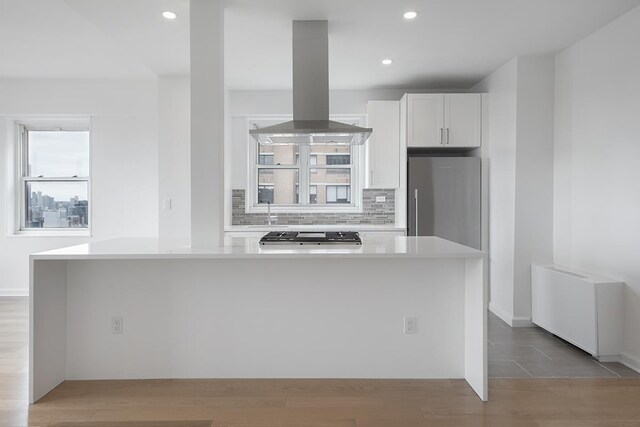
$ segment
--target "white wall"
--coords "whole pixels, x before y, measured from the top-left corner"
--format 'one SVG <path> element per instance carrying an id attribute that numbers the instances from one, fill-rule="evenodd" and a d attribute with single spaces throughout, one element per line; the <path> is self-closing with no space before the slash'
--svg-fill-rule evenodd
<path id="1" fill-rule="evenodd" d="M 473 88 L 473 91 L 484 92 L 483 103 L 484 123 L 488 129 L 484 129 L 483 148 L 483 157 L 489 157 L 489 209 L 490 251 L 489 262 L 490 302 L 492 311 L 505 320 L 513 316 L 513 298 L 514 292 L 513 281 L 514 259 L 515 209 L 515 163 L 517 84 L 517 58 L 513 58 Z"/>
<path id="2" fill-rule="evenodd" d="M 486 115 L 484 122 L 488 129 L 483 142 L 482 156 L 489 156 L 489 179 L 490 290 L 491 310 L 512 326 L 529 325 L 531 314 L 530 268 L 531 262 L 548 262 L 552 260 L 553 164 L 553 93 L 554 75 L 553 58 L 549 56 L 526 56 L 512 59 L 474 87 L 471 91 L 486 92 L 483 111 Z"/>
<path id="3" fill-rule="evenodd" d="M 26 295 L 28 290 L 28 254 L 35 252 L 97 240 L 128 236 L 156 236 L 158 227 L 157 88 L 156 80 L 40 80 L 0 79 L 0 205 L 0 295 Z M 14 161 L 11 151 L 7 117 L 62 116 L 91 116 L 92 130 L 92 237 L 33 237 L 12 235 L 8 225 L 13 214 L 13 199 L 9 166 Z"/>
<path id="4" fill-rule="evenodd" d="M 524 56 L 518 58 L 517 123 L 515 192 L 514 298 L 514 324 L 528 325 L 531 318 L 531 263 L 549 262 L 553 261 L 553 166 L 554 144 L 554 57 L 550 56 Z"/>
<path id="5" fill-rule="evenodd" d="M 159 121 L 158 150 L 159 172 L 159 197 L 160 201 L 159 222 L 159 237 L 166 238 L 189 239 L 191 230 L 190 159 L 190 83 L 188 78 L 172 77 L 160 77 L 158 91 L 159 103 Z M 171 200 L 171 210 L 165 210 L 162 203 L 166 200 Z"/>
<path id="6" fill-rule="evenodd" d="M 554 249 L 556 262 L 625 281 L 627 285 L 625 304 L 625 347 L 624 360 L 640 370 L 640 207 L 640 91 L 640 7 L 630 12 L 558 55 L 556 59 L 556 104 Z"/>

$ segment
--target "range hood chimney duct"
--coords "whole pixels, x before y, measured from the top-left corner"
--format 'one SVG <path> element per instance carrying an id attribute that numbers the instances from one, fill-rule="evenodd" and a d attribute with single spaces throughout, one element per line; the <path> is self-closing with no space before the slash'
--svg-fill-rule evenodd
<path id="1" fill-rule="evenodd" d="M 325 144 L 362 145 L 372 133 L 372 129 L 355 126 L 329 120 L 329 84 L 328 51 L 328 20 L 315 20 L 313 21 L 293 21 L 293 121 L 258 129 L 250 129 L 250 134 L 255 140 L 263 144 Z"/>
<path id="2" fill-rule="evenodd" d="M 328 58 L 328 21 L 293 21 L 293 121 L 299 121 L 329 120 L 329 81 Z"/>

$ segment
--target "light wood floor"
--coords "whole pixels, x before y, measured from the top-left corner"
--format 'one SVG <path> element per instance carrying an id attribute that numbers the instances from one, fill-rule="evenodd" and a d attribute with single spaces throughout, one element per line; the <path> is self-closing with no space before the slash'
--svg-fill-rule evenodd
<path id="1" fill-rule="evenodd" d="M 332 427 L 355 426 L 359 427 L 466 426 L 524 427 L 613 426 L 623 427 L 640 426 L 640 378 L 545 379 L 529 378 L 490 379 L 490 403 L 481 402 L 463 380 L 167 380 L 123 381 L 67 381 L 46 396 L 36 405 L 27 405 L 27 302 L 22 299 L 0 299 L 0 426 L 135 427 Z"/>

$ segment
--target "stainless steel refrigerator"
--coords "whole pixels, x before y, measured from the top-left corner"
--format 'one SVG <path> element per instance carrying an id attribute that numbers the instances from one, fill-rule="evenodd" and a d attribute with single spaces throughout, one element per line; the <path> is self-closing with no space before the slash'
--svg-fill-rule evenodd
<path id="1" fill-rule="evenodd" d="M 408 236 L 436 236 L 478 249 L 481 249 L 481 159 L 476 157 L 432 157 L 410 156 L 408 163 Z"/>

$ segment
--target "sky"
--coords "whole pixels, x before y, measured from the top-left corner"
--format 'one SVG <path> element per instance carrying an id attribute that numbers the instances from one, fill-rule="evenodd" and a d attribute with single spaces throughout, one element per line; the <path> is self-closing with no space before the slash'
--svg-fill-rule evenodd
<path id="1" fill-rule="evenodd" d="M 89 131 L 30 131 L 28 145 L 29 175 L 33 177 L 41 176 L 55 178 L 72 177 L 76 175 L 80 177 L 89 175 Z M 87 200 L 87 183 L 68 182 L 52 183 L 31 183 L 31 191 L 40 191 L 60 201 L 68 201 L 71 197 L 79 196 L 80 200 Z"/>

